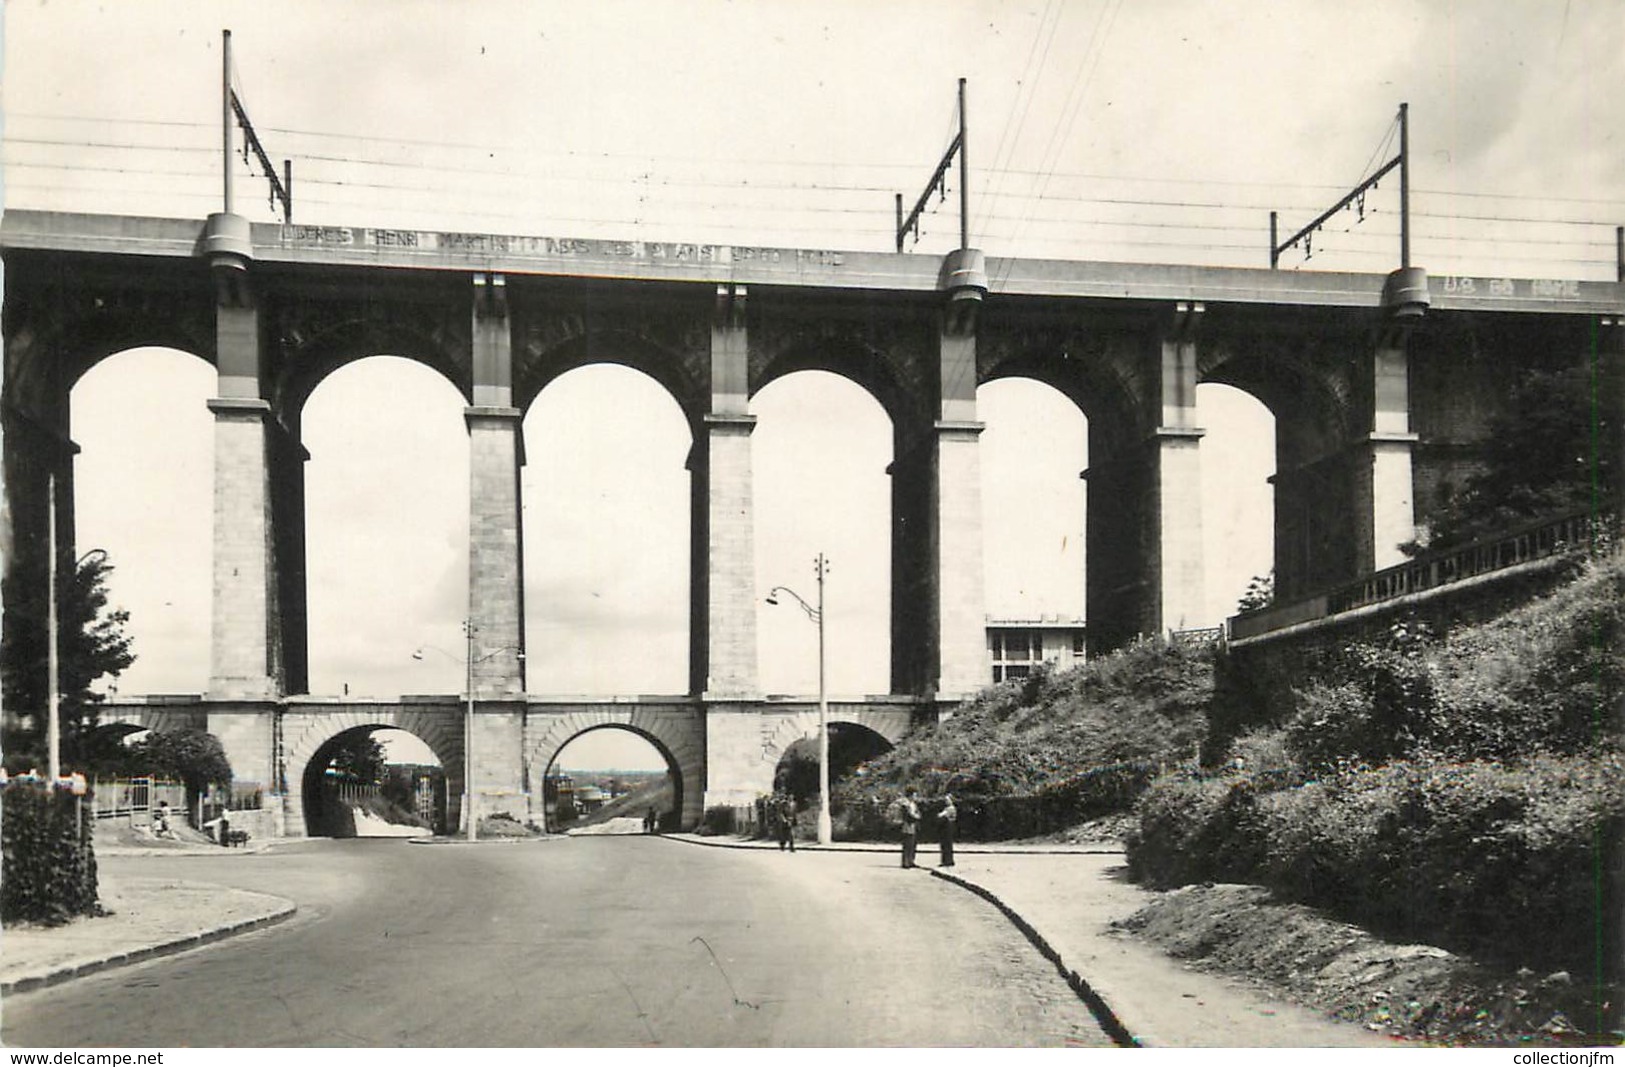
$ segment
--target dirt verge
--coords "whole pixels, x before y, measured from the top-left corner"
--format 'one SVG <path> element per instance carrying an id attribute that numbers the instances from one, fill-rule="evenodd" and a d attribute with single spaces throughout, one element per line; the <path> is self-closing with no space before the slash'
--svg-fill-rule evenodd
<path id="1" fill-rule="evenodd" d="M 1146 939 L 1196 967 L 1262 983 L 1279 994 L 1376 1032 L 1430 1043 L 1460 1045 L 1619 1044 L 1621 1034 L 1605 1030 L 1614 995 L 1565 972 L 1542 976 L 1526 971 L 1502 973 L 1432 946 L 1393 944 L 1301 905 L 1277 903 L 1268 890 L 1255 885 L 1193 885 L 1171 891 L 1114 927 Z"/>

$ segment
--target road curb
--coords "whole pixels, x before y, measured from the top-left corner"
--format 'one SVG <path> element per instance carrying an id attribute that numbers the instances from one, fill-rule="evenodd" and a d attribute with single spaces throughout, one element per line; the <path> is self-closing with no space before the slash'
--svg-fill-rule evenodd
<path id="1" fill-rule="evenodd" d="M 1100 994 L 1075 970 L 1068 967 L 1060 954 L 1032 924 L 990 890 L 967 879 L 934 868 L 927 871 L 934 877 L 954 884 L 988 901 L 1003 914 L 1056 969 L 1076 995 L 1084 1002 L 1108 1036 L 1120 1047 L 1135 1048 L 1143 1047 Z"/>
<path id="2" fill-rule="evenodd" d="M 105 956 L 71 961 L 53 967 L 40 973 L 26 975 L 0 983 L 0 996 L 22 993 L 56 985 L 72 979 L 185 951 L 285 921 L 297 912 L 297 904 L 285 900 L 276 910 L 268 914 L 173 938 L 167 941 Z"/>
<path id="3" fill-rule="evenodd" d="M 398 839 L 412 845 L 461 847 L 482 846 L 519 845 L 543 843 L 557 839 L 563 840 L 566 835 L 556 834 L 517 837 L 491 837 L 469 841 L 459 836 L 431 836 L 403 837 Z"/>
<path id="4" fill-rule="evenodd" d="M 968 847 L 958 844 L 955 850 L 961 855 L 1023 855 L 1027 856 L 1062 855 L 1122 855 L 1126 850 L 1120 845 L 1076 846 L 1048 848 L 1030 848 Z M 759 844 L 734 838 L 714 838 L 684 833 L 651 835 L 706 847 L 753 851 L 776 851 L 776 845 L 770 840 Z M 897 854 L 900 846 L 895 843 L 881 846 L 839 843 L 828 845 L 803 842 L 798 844 L 797 851 L 811 854 L 836 852 L 853 853 Z"/>

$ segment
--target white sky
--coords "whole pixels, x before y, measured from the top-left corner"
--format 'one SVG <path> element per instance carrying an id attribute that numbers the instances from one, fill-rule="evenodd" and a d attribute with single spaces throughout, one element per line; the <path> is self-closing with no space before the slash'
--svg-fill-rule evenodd
<path id="1" fill-rule="evenodd" d="M 952 135 L 955 78 L 969 78 L 972 243 L 995 255 L 1265 266 L 1270 208 L 1288 232 L 1311 218 L 1395 150 L 1383 144 L 1399 101 L 1410 102 L 1415 261 L 1435 274 L 1612 279 L 1614 225 L 1625 220 L 1625 7 L 1614 0 L 1469 3 L 1176 0 L 1035 2 L 667 3 L 97 3 L 12 1 L 4 7 L 5 206 L 192 218 L 219 209 L 219 30 L 232 28 L 237 85 L 273 158 L 293 157 L 299 222 L 889 250 L 894 191 L 912 201 Z M 459 622 L 466 610 L 466 439 L 458 394 L 427 369 L 375 358 L 334 373 L 305 410 L 313 690 L 450 693 L 461 685 Z M 687 430 L 674 405 L 652 382 L 615 367 L 578 370 L 547 389 L 527 416 L 526 523 L 531 689 L 556 692 L 677 692 L 686 688 Z M 130 608 L 139 661 L 120 684 L 126 692 L 201 690 L 207 675 L 212 372 L 176 354 L 129 353 L 103 364 L 74 393 L 80 549 L 107 547 L 116 565 L 115 598 Z M 782 379 L 754 399 L 759 581 L 813 595 L 812 556 L 830 555 L 831 689 L 847 693 L 885 691 L 890 433 L 879 406 L 846 380 L 811 373 Z M 990 612 L 1082 614 L 1083 420 L 1067 402 L 1032 383 L 997 383 L 981 390 Z M 1248 578 L 1269 568 L 1269 422 L 1248 397 L 1202 388 L 1210 621 L 1229 613 Z M 1314 268 L 1387 272 L 1397 264 L 1397 176 L 1370 195 L 1365 223 L 1337 221 L 1316 239 Z M 762 683 L 771 692 L 813 689 L 813 628 L 792 608 L 761 608 Z M 956 243 L 957 218 L 939 210 L 917 251 L 934 255 Z M 269 221 L 261 182 L 238 166 L 238 211 Z"/>

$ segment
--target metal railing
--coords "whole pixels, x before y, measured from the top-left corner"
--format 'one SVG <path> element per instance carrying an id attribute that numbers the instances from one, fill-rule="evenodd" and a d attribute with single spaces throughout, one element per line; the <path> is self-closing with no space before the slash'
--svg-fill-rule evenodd
<path id="1" fill-rule="evenodd" d="M 1410 596 L 1540 560 L 1591 548 L 1619 526 L 1619 506 L 1612 504 L 1536 522 L 1497 536 L 1451 550 L 1427 554 L 1326 590 L 1320 594 L 1238 615 L 1228 619 L 1229 638 L 1238 640 Z"/>
<path id="2" fill-rule="evenodd" d="M 185 790 L 183 784 L 147 777 L 124 779 L 93 779 L 90 797 L 92 817 L 98 819 L 125 817 L 134 822 L 147 822 L 160 802 L 167 802 L 177 818 L 186 809 Z"/>

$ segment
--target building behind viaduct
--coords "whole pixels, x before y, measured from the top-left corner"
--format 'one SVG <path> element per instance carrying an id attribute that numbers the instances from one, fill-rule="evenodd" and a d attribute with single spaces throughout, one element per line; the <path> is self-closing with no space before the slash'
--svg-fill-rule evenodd
<path id="1" fill-rule="evenodd" d="M 480 811 L 540 812 L 542 774 L 562 746 L 587 728 L 629 728 L 653 742 L 677 774 L 683 825 L 694 825 L 707 805 L 744 803 L 769 787 L 779 755 L 818 721 L 814 702 L 766 700 L 757 676 L 750 398 L 781 375 L 813 368 L 842 374 L 876 397 L 893 425 L 890 694 L 832 705 L 832 720 L 858 723 L 894 743 L 913 723 L 981 688 L 987 675 L 976 386 L 1013 375 L 1041 380 L 1072 399 L 1089 421 L 1086 619 L 1095 648 L 1191 624 L 1202 596 L 1201 453 L 1194 390 L 1205 381 L 1235 385 L 1263 402 L 1276 418 L 1275 541 L 1277 596 L 1286 600 L 1392 563 L 1445 495 L 1472 471 L 1488 425 L 1524 367 L 1620 359 L 1625 286 L 1602 282 L 1348 274 L 987 258 L 964 249 L 947 257 L 269 224 L 218 214 L 207 222 L 8 211 L 0 235 L 4 264 L 5 627 L 43 627 L 33 604 L 48 575 L 47 484 L 53 478 L 59 574 L 75 560 L 69 389 L 97 360 L 136 346 L 165 346 L 198 355 L 216 368 L 211 671 L 206 694 L 181 704 L 122 697 L 103 717 L 139 725 L 192 722 L 220 736 L 239 779 L 266 785 L 291 833 L 302 832 L 302 796 L 335 739 L 347 731 L 394 725 L 420 736 L 446 766 L 453 798 L 462 792 L 468 738 Z M 385 352 L 425 363 L 464 395 L 471 468 L 468 615 L 474 625 L 471 728 L 462 697 L 374 702 L 308 694 L 301 409 L 322 378 L 349 361 Z M 678 401 L 692 431 L 689 687 L 682 697 L 559 701 L 525 678 L 520 483 L 522 413 L 548 382 L 581 365 L 620 362 L 650 375 Z"/>

